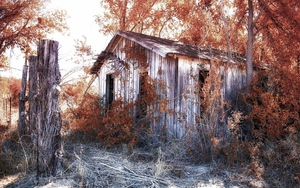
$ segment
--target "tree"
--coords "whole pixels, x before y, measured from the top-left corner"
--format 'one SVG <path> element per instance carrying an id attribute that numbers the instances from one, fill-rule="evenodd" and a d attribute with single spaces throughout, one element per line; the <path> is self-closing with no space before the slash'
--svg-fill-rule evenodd
<path id="1" fill-rule="evenodd" d="M 245 31 L 247 28 L 247 37 L 246 64 L 247 68 L 246 77 L 246 82 L 247 86 L 245 92 L 251 100 L 247 100 L 248 106 L 245 113 L 251 114 L 250 119 L 252 121 L 247 120 L 246 126 L 248 130 L 256 129 L 265 131 L 267 126 L 267 135 L 276 135 L 270 132 L 272 129 L 277 130 L 276 137 L 282 134 L 283 127 L 287 126 L 287 122 L 292 120 L 286 116 L 290 110 L 295 113 L 295 107 L 294 109 L 287 105 L 281 104 L 282 100 L 290 101 L 294 98 L 299 99 L 298 95 L 288 96 L 281 95 L 280 99 L 278 98 L 282 92 L 282 88 L 286 88 L 289 93 L 293 93 L 293 86 L 289 87 L 285 87 L 277 83 L 284 83 L 292 78 L 279 75 L 286 75 L 287 71 L 289 75 L 297 75 L 292 71 L 297 63 L 300 49 L 299 38 L 300 40 L 299 28 L 300 17 L 297 11 L 299 6 L 299 1 L 291 0 L 264 0 L 258 1 L 250 0 L 246 1 L 235 0 L 233 6 L 235 8 L 234 17 L 236 30 Z M 253 66 L 266 68 L 265 74 L 259 74 L 256 76 L 264 76 L 268 75 L 269 80 L 268 84 L 264 84 L 265 89 L 271 86 L 274 92 L 261 90 L 258 93 L 257 85 L 261 85 L 258 80 L 264 79 L 263 77 L 252 80 L 253 76 Z M 273 112 L 272 116 L 268 113 L 272 107 L 265 106 L 266 102 L 266 96 L 269 96 L 268 101 L 272 102 Z M 275 126 L 272 122 L 279 122 L 275 114 L 282 119 L 281 127 Z M 257 115 L 261 112 L 268 112 L 260 114 L 269 114 L 267 115 Z M 281 129 L 281 133 L 277 132 Z"/>
<path id="2" fill-rule="evenodd" d="M 279 61 L 286 60 L 290 64 L 294 64 L 298 62 L 299 50 L 299 32 L 300 27 L 299 20 L 300 14 L 297 12 L 300 6 L 300 2 L 295 0 L 249 0 L 245 1 L 239 0 L 232 1 L 214 0 L 207 0 L 203 1 L 195 1 L 191 4 L 186 3 L 181 6 L 179 11 L 176 12 L 176 18 L 187 25 L 183 24 L 182 32 L 180 36 L 186 42 L 199 45 L 210 45 L 214 48 L 220 49 L 225 51 L 231 46 L 233 51 L 243 54 L 246 54 L 247 76 L 246 84 L 250 86 L 253 75 L 253 65 L 257 65 L 263 61 L 266 63 L 274 60 Z M 189 13 L 184 11 L 188 7 Z M 233 37 L 228 37 L 229 33 Z M 224 27 L 221 22 L 225 23 Z M 224 7 L 222 7 L 224 1 Z"/>
<path id="3" fill-rule="evenodd" d="M 152 35 L 157 36 L 163 36 L 167 38 L 176 38 L 178 34 L 176 31 L 181 25 L 176 18 L 176 13 L 184 3 L 191 4 L 189 0 L 182 0 L 184 1 L 177 0 L 173 1 L 163 0 L 148 0 L 144 1 L 138 0 L 102 0 L 101 4 L 104 9 L 104 13 L 97 15 L 96 21 L 100 27 L 100 32 L 107 34 L 113 34 L 119 29 L 138 32 Z M 188 9 L 185 10 L 188 12 Z"/>
<path id="4" fill-rule="evenodd" d="M 247 55 L 247 79 L 246 83 L 250 86 L 253 75 L 253 60 L 256 64 L 260 61 L 269 62 L 274 60 L 281 63 L 284 59 L 291 63 L 297 59 L 299 48 L 298 42 L 300 37 L 299 32 L 300 27 L 299 25 L 300 17 L 297 11 L 300 4 L 300 2 L 295 0 L 266 0 L 260 1 L 248 0 L 247 4 L 241 0 L 236 0 L 233 5 L 237 8 L 235 13 L 237 24 L 236 22 L 236 27 L 240 29 L 247 27 L 248 39 L 246 57 Z M 246 24 L 246 14 L 248 11 L 248 20 Z M 289 59 L 285 54 L 288 54 Z M 287 53 L 281 53 L 283 52 L 289 52 Z"/>
<path id="5" fill-rule="evenodd" d="M 46 37 L 46 35 L 55 31 L 62 32 L 67 29 L 65 21 L 66 16 L 66 12 L 57 10 L 52 12 L 44 10 L 45 6 L 51 1 L 49 0 L 44 1 L 40 0 L 1 0 L 0 7 L 0 56 L 2 56 L 7 49 L 11 47 L 19 47 L 23 53 L 28 54 L 31 52 L 31 44 L 36 44 L 38 40 Z"/>

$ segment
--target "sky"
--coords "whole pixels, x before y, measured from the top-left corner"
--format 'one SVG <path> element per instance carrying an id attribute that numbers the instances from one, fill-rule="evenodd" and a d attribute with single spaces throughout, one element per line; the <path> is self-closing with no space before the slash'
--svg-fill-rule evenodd
<path id="1" fill-rule="evenodd" d="M 71 59 L 75 53 L 75 40 L 78 39 L 83 40 L 84 35 L 87 39 L 87 44 L 92 46 L 92 50 L 97 54 L 104 50 L 107 44 L 113 36 L 105 36 L 99 33 L 99 27 L 95 21 L 95 16 L 102 10 L 99 0 L 84 0 L 86 1 L 78 0 L 52 0 L 52 2 L 47 6 L 47 10 L 53 10 L 55 9 L 66 10 L 69 17 L 67 20 L 67 23 L 70 29 L 68 33 L 70 35 L 64 35 L 60 33 L 55 33 L 48 35 L 48 39 L 55 40 L 59 42 L 59 64 L 61 71 L 62 76 L 64 75 L 73 68 L 78 67 L 78 65 L 73 63 Z M 11 70 L 11 75 L 18 78 L 21 78 L 21 70 L 24 63 L 23 55 L 19 51 L 18 49 L 14 49 L 11 53 L 9 50 L 8 56 L 11 56 L 11 67 L 16 68 Z M 71 76 L 75 78 L 84 73 L 80 72 Z M 5 72 L 7 73 L 1 72 L 1 76 L 5 76 L 9 75 L 9 71 Z"/>

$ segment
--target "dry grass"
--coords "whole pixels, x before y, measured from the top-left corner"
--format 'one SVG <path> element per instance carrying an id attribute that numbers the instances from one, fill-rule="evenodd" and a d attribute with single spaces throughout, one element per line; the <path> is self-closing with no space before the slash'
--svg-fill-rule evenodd
<path id="1" fill-rule="evenodd" d="M 30 141 L 29 137 L 24 136 L 20 138 L 18 133 L 19 132 L 15 131 L 6 135 L 6 139 L 2 141 L 2 146 L 0 154 L 0 178 L 4 176 L 19 173 L 28 173 L 26 172 L 34 169 L 32 167 L 36 166 L 35 165 L 36 157 L 34 149 L 33 151 L 33 146 L 31 142 Z"/>
<path id="2" fill-rule="evenodd" d="M 121 148 L 106 149 L 99 143 L 91 143 L 89 144 L 71 144 L 65 145 L 63 164 L 65 170 L 58 176 L 45 179 L 41 179 L 37 182 L 34 172 L 29 173 L 7 187 L 87 187 L 248 187 L 250 181 L 256 181 L 234 170 L 226 169 L 220 169 L 220 166 L 208 165 L 196 165 L 178 160 L 169 158 L 169 152 L 163 147 L 155 149 L 151 151 L 147 151 L 139 149 L 135 149 L 129 154 Z"/>
<path id="3" fill-rule="evenodd" d="M 192 156 L 186 155 L 186 149 L 180 140 L 173 140 L 167 143 L 162 144 L 157 148 L 152 148 L 148 149 L 138 148 L 133 149 L 125 144 L 120 147 L 115 147 L 111 149 L 106 148 L 105 145 L 98 142 L 82 142 L 79 140 L 75 141 L 71 139 L 65 140 L 63 159 L 63 171 L 55 177 L 53 177 L 36 180 L 35 163 L 36 156 L 31 149 L 30 142 L 24 142 L 20 143 L 20 139 L 17 134 L 13 134 L 7 142 L 3 151 L 0 156 L 2 162 L 0 167 L 5 168 L 6 172 L 2 171 L 5 176 L 0 181 L 0 187 L 18 188 L 35 187 L 51 188 L 56 187 L 143 187 L 245 187 L 272 187 L 275 185 L 284 185 L 285 181 L 276 178 L 277 172 L 273 171 L 273 177 L 268 168 L 258 176 L 251 171 L 257 172 L 257 169 L 253 163 L 243 167 L 236 165 L 230 168 L 222 163 L 196 164 L 192 162 Z M 298 156 L 296 148 L 290 148 L 294 152 L 296 157 Z M 277 153 L 273 150 L 269 155 L 273 157 Z M 274 183 L 269 183 L 274 179 Z M 285 144 L 290 146 L 290 143 Z"/>

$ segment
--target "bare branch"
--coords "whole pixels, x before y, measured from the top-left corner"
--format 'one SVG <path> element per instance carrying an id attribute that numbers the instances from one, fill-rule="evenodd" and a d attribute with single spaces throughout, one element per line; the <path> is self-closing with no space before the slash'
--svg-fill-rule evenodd
<path id="1" fill-rule="evenodd" d="M 254 28 L 258 20 L 262 14 L 265 10 L 266 6 L 269 1 L 270 0 L 267 0 L 261 9 L 259 13 L 256 17 L 254 21 L 253 22 L 253 26 Z"/>

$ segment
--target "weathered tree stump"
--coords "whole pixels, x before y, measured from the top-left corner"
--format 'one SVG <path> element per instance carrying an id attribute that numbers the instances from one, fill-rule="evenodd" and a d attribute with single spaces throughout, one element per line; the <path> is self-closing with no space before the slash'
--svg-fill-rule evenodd
<path id="1" fill-rule="evenodd" d="M 29 107 L 28 111 L 29 121 L 29 132 L 31 136 L 32 141 L 36 144 L 36 140 L 37 136 L 36 127 L 37 119 L 36 121 L 37 115 L 37 107 L 36 100 L 38 93 L 38 83 L 37 64 L 37 56 L 29 56 L 29 91 L 28 95 Z"/>
<path id="2" fill-rule="evenodd" d="M 61 128 L 61 119 L 59 103 L 59 94 L 60 88 L 59 86 L 61 79 L 58 62 L 58 42 L 50 40 L 40 40 L 38 48 L 38 63 L 37 67 L 38 73 L 38 79 L 39 91 L 37 99 L 37 153 L 38 157 L 37 162 L 37 177 L 55 175 L 56 173 L 58 162 L 58 157 L 60 153 L 61 143 L 61 136 L 60 132 Z"/>

